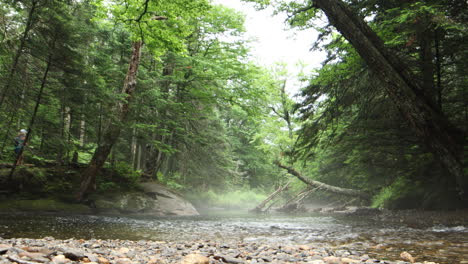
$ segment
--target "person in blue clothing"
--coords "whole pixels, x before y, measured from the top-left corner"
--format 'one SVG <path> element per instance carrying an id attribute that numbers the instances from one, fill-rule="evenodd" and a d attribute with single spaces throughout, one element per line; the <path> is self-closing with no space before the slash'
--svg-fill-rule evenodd
<path id="1" fill-rule="evenodd" d="M 21 129 L 18 135 L 15 139 L 15 147 L 14 149 L 17 159 L 16 165 L 18 165 L 22 164 L 23 160 L 22 150 L 25 145 L 26 136 L 27 134 L 27 130 L 23 129 Z"/>

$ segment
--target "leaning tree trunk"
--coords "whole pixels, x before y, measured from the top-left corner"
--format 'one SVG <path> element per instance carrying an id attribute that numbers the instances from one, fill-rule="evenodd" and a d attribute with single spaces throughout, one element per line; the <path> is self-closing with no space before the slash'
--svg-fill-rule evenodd
<path id="1" fill-rule="evenodd" d="M 121 131 L 121 124 L 125 122 L 129 111 L 130 102 L 137 83 L 137 74 L 141 53 L 142 41 L 135 41 L 132 46 L 133 50 L 127 73 L 121 93 L 127 95 L 126 100 L 118 103 L 115 108 L 115 112 L 118 116 L 114 122 L 110 122 L 103 133 L 103 138 L 101 139 L 101 143 L 95 151 L 93 156 L 87 168 L 83 173 L 80 189 L 77 195 L 77 200 L 82 201 L 86 194 L 94 188 L 95 180 L 96 176 L 104 164 L 119 136 Z"/>
<path id="2" fill-rule="evenodd" d="M 43 75 L 39 92 L 37 96 L 36 102 L 32 115 L 31 120 L 28 126 L 27 130 L 27 134 L 22 147 L 19 152 L 16 156 L 14 164 L 13 164 L 9 175 L 8 180 L 10 183 L 12 181 L 14 172 L 17 166 L 18 161 L 23 154 L 25 148 L 31 136 L 33 128 L 37 114 L 41 101 L 43 94 L 44 88 L 46 84 L 48 76 L 52 62 L 53 53 L 50 53 L 47 62 L 46 68 Z M 55 39 L 54 42 L 55 44 Z"/>
<path id="3" fill-rule="evenodd" d="M 295 176 L 300 180 L 306 184 L 310 186 L 317 187 L 324 191 L 350 196 L 359 197 L 366 199 L 370 199 L 369 194 L 368 194 L 359 190 L 350 189 L 338 187 L 330 185 L 317 181 L 309 179 L 303 176 L 293 168 L 284 165 L 279 162 L 276 162 L 277 166 L 286 170 L 291 174 Z"/>
<path id="4" fill-rule="evenodd" d="M 338 0 L 314 0 L 315 4 L 324 11 L 330 21 L 353 46 L 368 65 L 371 70 L 381 81 L 388 94 L 405 118 L 411 125 L 416 134 L 423 140 L 429 149 L 447 170 L 453 175 L 460 193 L 463 194 L 467 189 L 461 157 L 464 144 L 464 137 L 462 133 L 450 125 L 448 120 L 438 108 L 425 96 L 425 92 L 422 86 L 408 68 L 397 56 L 386 49 L 382 40 L 369 26 L 342 1 Z"/>

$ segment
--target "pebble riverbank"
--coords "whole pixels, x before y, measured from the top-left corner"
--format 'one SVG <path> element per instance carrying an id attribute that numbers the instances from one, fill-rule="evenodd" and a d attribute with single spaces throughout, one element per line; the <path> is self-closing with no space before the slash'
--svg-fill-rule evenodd
<path id="1" fill-rule="evenodd" d="M 6 239 L 0 238 L 0 264 L 12 263 L 27 264 L 47 263 L 58 264 L 86 263 L 93 264 L 97 263 L 102 264 L 167 264 L 171 263 L 186 264 L 213 264 L 230 263 L 234 264 L 247 263 L 284 263 L 337 264 L 368 263 L 403 264 L 415 263 L 434 264 L 436 262 L 418 262 L 408 253 L 402 251 L 401 260 L 390 261 L 373 259 L 367 255 L 355 255 L 351 252 L 344 250 L 332 251 L 326 248 L 318 248 L 307 245 L 286 246 L 279 244 L 238 243 L 220 243 L 209 241 L 194 241 L 183 243 L 157 241 L 101 240 L 93 239 L 89 240 L 77 239 L 70 239 L 62 240 L 46 237 L 42 239 L 34 239 L 20 238 Z"/>

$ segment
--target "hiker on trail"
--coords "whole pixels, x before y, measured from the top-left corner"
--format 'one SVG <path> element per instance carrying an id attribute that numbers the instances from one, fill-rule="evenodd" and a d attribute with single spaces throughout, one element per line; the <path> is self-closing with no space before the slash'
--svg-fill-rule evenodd
<path id="1" fill-rule="evenodd" d="M 23 129 L 21 129 L 18 135 L 15 139 L 15 146 L 14 150 L 16 155 L 17 162 L 16 160 L 16 165 L 18 165 L 22 164 L 23 159 L 22 150 L 25 145 L 27 130 Z"/>

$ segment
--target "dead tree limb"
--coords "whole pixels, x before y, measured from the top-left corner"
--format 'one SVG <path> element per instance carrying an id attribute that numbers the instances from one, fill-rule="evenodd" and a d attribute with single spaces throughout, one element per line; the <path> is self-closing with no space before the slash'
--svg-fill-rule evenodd
<path id="1" fill-rule="evenodd" d="M 283 191 L 286 190 L 291 182 L 291 180 L 284 185 L 281 186 L 267 197 L 267 198 L 254 208 L 248 211 L 253 212 L 262 212 L 262 210 L 266 205 L 269 202 L 273 199 L 279 194 Z"/>
<path id="2" fill-rule="evenodd" d="M 286 212 L 297 211 L 300 207 L 302 201 L 315 191 L 320 189 L 320 187 L 317 187 L 313 188 L 313 186 L 309 185 L 307 187 L 298 193 L 293 197 L 287 201 L 284 205 L 277 209 L 277 211 L 282 212 Z"/>
<path id="3" fill-rule="evenodd" d="M 277 161 L 276 164 L 277 166 L 286 170 L 291 174 L 295 176 L 300 180 L 308 185 L 316 187 L 318 187 L 323 190 L 329 192 L 345 195 L 364 198 L 364 199 L 368 199 L 370 198 L 369 194 L 363 192 L 359 190 L 343 188 L 330 185 L 317 181 L 309 179 L 303 176 L 293 168 L 291 167 L 286 166 Z"/>

